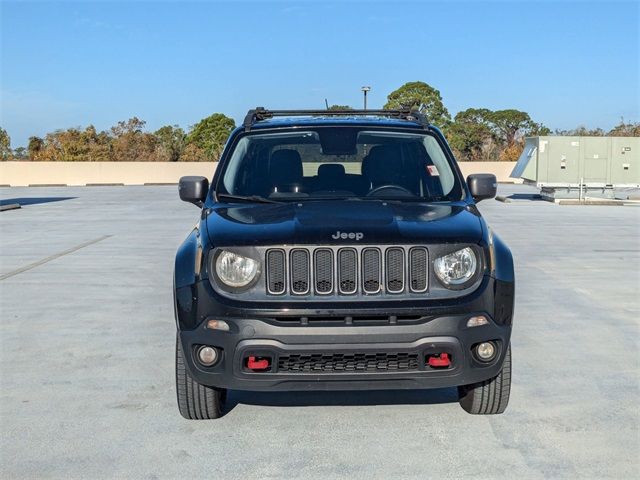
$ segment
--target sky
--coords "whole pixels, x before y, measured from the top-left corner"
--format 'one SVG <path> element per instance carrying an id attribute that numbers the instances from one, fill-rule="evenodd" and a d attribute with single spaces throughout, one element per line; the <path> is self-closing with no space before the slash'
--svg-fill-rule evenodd
<path id="1" fill-rule="evenodd" d="M 171 123 L 187 128 L 213 112 L 222 112 L 240 122 L 248 109 L 257 106 L 272 108 L 324 108 L 324 102 L 362 107 L 362 85 L 370 85 L 369 108 L 383 107 L 389 93 L 408 81 L 423 81 L 438 89 L 451 115 L 470 107 L 523 110 L 552 129 L 569 129 L 579 125 L 609 129 L 621 120 L 640 121 L 640 2 L 521 2 L 349 1 L 247 2 L 37 2 L 0 0 L 1 80 L 0 124 L 12 137 L 12 147 L 25 146 L 32 135 L 42 136 L 55 129 L 92 125 L 102 130 L 133 116 L 146 120 L 149 131 Z"/>

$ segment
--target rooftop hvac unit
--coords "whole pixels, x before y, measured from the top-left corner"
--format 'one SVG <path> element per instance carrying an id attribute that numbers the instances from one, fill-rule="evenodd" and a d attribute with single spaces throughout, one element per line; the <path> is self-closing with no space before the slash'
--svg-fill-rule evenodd
<path id="1" fill-rule="evenodd" d="M 526 138 L 524 149 L 510 176 L 514 178 L 522 178 L 525 184 L 534 185 L 540 189 L 543 196 L 554 198 L 574 198 L 592 196 L 614 198 L 616 189 L 640 188 L 640 137 L 588 137 L 566 136 L 542 136 Z"/>

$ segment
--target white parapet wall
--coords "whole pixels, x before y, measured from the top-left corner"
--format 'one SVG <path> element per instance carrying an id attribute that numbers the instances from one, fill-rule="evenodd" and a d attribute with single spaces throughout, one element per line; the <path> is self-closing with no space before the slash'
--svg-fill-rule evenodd
<path id="1" fill-rule="evenodd" d="M 176 184 L 181 176 L 198 175 L 211 178 L 216 168 L 217 162 L 47 162 L 9 161 L 0 163 L 0 186 L 32 186 L 55 185 L 67 186 L 108 185 Z M 465 176 L 474 173 L 494 173 L 499 182 L 515 182 L 509 176 L 516 162 L 460 162 L 460 167 Z"/>

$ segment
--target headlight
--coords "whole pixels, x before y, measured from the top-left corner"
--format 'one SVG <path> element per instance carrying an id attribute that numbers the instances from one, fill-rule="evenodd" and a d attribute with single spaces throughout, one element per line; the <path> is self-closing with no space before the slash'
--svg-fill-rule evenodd
<path id="1" fill-rule="evenodd" d="M 217 257 L 215 263 L 215 268 L 218 278 L 227 286 L 236 288 L 243 287 L 249 284 L 257 275 L 259 266 L 258 262 L 250 258 L 228 251 L 223 251 Z"/>
<path id="2" fill-rule="evenodd" d="M 467 247 L 435 259 L 434 264 L 436 274 L 441 281 L 446 285 L 458 286 L 463 284 L 472 278 L 476 272 L 478 262 L 475 253 L 471 248 Z"/>

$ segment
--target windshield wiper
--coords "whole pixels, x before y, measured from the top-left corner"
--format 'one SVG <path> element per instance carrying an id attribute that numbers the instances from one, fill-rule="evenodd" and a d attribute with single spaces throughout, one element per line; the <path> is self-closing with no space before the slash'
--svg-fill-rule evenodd
<path id="1" fill-rule="evenodd" d="M 220 199 L 234 200 L 239 201 L 243 201 L 255 203 L 275 203 L 273 204 L 284 203 L 279 201 L 269 199 L 264 197 L 252 195 L 250 196 L 234 195 L 221 193 L 216 195 Z"/>

